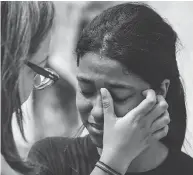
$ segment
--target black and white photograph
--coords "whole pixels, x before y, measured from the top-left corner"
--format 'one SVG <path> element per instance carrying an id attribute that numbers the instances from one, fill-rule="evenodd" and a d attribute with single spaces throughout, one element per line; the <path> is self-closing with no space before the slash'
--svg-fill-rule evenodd
<path id="1" fill-rule="evenodd" d="M 193 175 L 193 20 L 193 1 L 1 1 L 1 144 L 1 175 Z"/>

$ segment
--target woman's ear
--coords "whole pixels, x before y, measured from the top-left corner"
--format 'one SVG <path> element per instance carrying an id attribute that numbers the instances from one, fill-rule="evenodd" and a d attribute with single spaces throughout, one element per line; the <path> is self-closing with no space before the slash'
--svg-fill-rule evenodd
<path id="1" fill-rule="evenodd" d="M 163 96 L 165 99 L 169 88 L 170 82 L 170 80 L 169 79 L 165 79 L 161 84 L 161 85 L 158 91 L 158 94 Z"/>

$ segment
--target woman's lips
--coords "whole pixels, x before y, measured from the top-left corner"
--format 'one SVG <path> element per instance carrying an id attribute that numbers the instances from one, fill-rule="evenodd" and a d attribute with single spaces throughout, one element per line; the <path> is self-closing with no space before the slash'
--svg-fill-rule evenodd
<path id="1" fill-rule="evenodd" d="M 103 124 L 87 123 L 89 124 L 88 129 L 95 133 L 102 134 L 103 134 Z"/>
<path id="2" fill-rule="evenodd" d="M 88 123 L 91 125 L 91 126 L 99 130 L 103 130 L 103 124 L 102 124 Z"/>

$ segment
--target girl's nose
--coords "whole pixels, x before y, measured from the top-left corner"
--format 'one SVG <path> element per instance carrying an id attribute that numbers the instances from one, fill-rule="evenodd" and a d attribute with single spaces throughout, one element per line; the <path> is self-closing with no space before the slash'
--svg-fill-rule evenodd
<path id="1" fill-rule="evenodd" d="M 104 119 L 103 113 L 102 100 L 100 92 L 98 95 L 97 93 L 97 97 L 93 100 L 93 108 L 91 112 L 91 115 L 95 118 L 93 119 L 97 122 L 95 123 L 103 123 Z"/>

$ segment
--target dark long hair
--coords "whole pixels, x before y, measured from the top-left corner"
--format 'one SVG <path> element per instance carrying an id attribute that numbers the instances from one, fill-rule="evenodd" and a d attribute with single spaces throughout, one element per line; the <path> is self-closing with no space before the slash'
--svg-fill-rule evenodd
<path id="1" fill-rule="evenodd" d="M 169 148 L 176 149 L 181 149 L 185 137 L 186 125 L 186 109 L 184 96 L 184 92 L 181 81 L 176 59 L 176 46 L 178 38 L 176 33 L 168 23 L 150 7 L 148 5 L 137 3 L 125 3 L 113 7 L 106 10 L 92 20 L 92 21 L 83 31 L 78 41 L 76 50 L 77 56 L 77 65 L 84 54 L 88 52 L 94 52 L 118 61 L 127 67 L 129 70 L 148 82 L 154 90 L 158 90 L 161 84 L 164 79 L 170 79 L 170 85 L 166 99 L 169 105 L 169 109 L 168 110 L 171 118 L 171 122 L 169 126 L 169 134 L 162 140 Z"/>
<path id="2" fill-rule="evenodd" d="M 54 15 L 54 7 L 53 3 L 49 2 L 21 2 L 5 1 L 1 3 L 1 63 L 2 85 L 1 92 L 2 96 L 1 111 L 1 152 L 8 164 L 14 169 L 19 172 L 24 173 L 28 172 L 31 168 L 27 163 L 22 161 L 18 153 L 13 137 L 11 122 L 12 118 L 12 114 L 15 112 L 18 124 L 23 137 L 25 138 L 23 129 L 22 118 L 21 104 L 19 95 L 18 82 L 19 73 L 22 66 L 23 66 L 26 59 L 30 59 L 32 55 L 36 53 L 41 43 L 47 35 L 51 28 L 53 23 Z"/>

